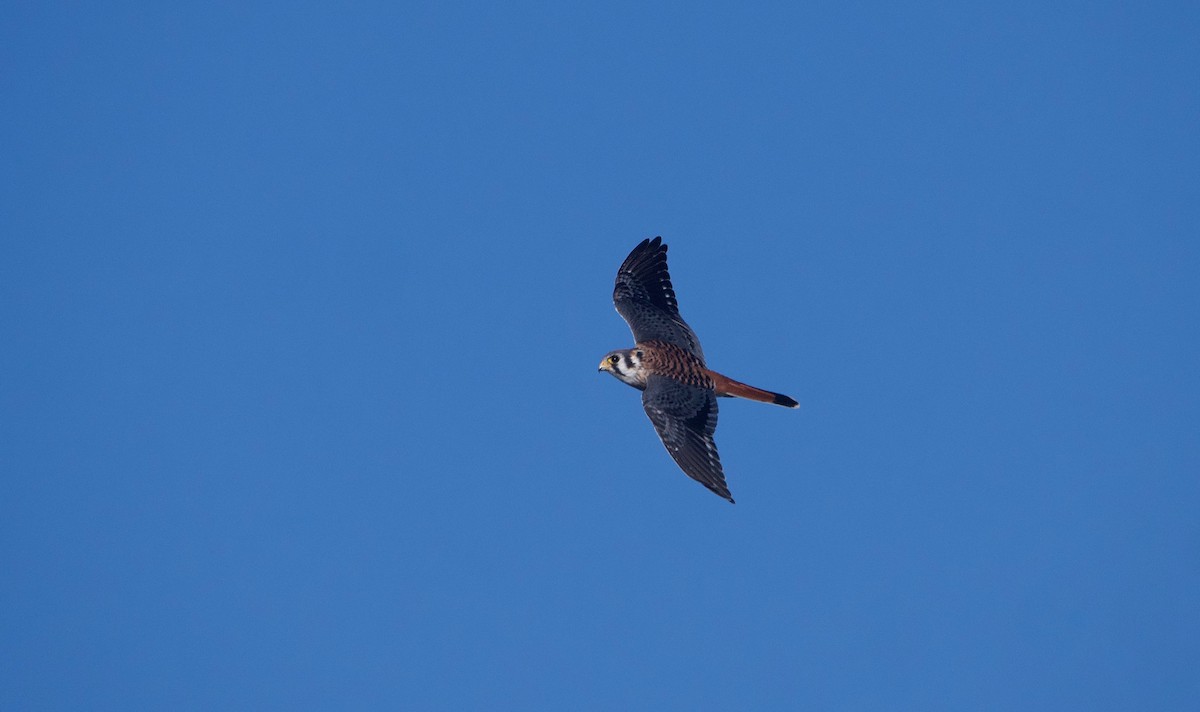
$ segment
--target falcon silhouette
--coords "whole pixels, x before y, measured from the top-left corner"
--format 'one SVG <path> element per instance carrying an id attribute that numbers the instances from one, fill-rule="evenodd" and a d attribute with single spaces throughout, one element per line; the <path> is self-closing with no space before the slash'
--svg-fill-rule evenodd
<path id="1" fill-rule="evenodd" d="M 635 343 L 634 348 L 610 351 L 600 363 L 599 370 L 608 372 L 621 381 L 642 391 L 643 406 L 669 454 L 684 472 L 716 494 L 733 503 L 713 437 L 717 423 L 717 397 L 738 397 L 794 408 L 799 404 L 790 397 L 744 384 L 707 368 L 699 340 L 680 315 L 666 260 L 667 247 L 660 237 L 644 240 L 634 248 L 618 270 L 614 292 L 614 305 L 631 329 Z"/>

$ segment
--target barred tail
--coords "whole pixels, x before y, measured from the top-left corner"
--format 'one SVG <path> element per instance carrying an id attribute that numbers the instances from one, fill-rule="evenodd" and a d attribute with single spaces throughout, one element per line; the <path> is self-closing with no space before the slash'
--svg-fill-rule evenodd
<path id="1" fill-rule="evenodd" d="M 799 408 L 799 402 L 785 395 L 750 386 L 710 370 L 709 375 L 713 380 L 717 396 L 739 397 L 755 401 L 775 404 L 790 408 Z"/>

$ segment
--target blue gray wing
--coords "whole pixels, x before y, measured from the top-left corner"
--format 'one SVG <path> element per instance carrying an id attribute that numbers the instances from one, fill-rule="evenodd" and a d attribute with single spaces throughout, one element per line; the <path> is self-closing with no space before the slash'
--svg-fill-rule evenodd
<path id="1" fill-rule="evenodd" d="M 676 298 L 670 279 L 666 257 L 667 247 L 658 236 L 651 240 L 643 240 L 629 255 L 618 270 L 614 291 L 614 303 L 617 310 L 630 326 L 635 342 L 658 340 L 679 346 L 704 362 L 704 356 L 698 338 L 680 315 Z"/>
<path id="2" fill-rule="evenodd" d="M 645 410 L 668 452 L 685 473 L 718 495 L 730 501 L 734 501 L 727 486 L 714 439 L 718 413 L 717 398 L 714 390 L 685 384 L 665 376 L 650 375 L 642 397 Z"/>

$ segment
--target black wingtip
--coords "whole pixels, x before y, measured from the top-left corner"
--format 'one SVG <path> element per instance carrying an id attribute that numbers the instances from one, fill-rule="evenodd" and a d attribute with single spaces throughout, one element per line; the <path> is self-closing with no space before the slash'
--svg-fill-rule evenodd
<path id="1" fill-rule="evenodd" d="M 667 250 L 667 246 L 663 244 L 661 235 L 656 237 L 643 239 L 634 249 L 631 253 L 631 255 L 639 253 L 656 253 L 661 252 L 665 253 Z"/>
<path id="2" fill-rule="evenodd" d="M 785 395 L 779 394 L 774 394 L 773 403 L 779 405 L 790 408 L 798 408 L 799 404 L 797 401 Z"/>
<path id="3" fill-rule="evenodd" d="M 632 249 L 622 265 L 622 270 L 632 267 L 635 262 L 639 262 L 648 259 L 653 259 L 655 255 L 666 253 L 667 249 L 666 245 L 662 245 L 662 236 L 657 236 L 653 238 L 645 238 Z"/>

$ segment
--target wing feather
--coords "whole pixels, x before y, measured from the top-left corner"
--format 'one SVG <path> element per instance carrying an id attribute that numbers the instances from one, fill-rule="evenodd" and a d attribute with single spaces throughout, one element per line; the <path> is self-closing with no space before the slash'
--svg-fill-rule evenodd
<path id="1" fill-rule="evenodd" d="M 718 413 L 717 398 L 714 390 L 685 384 L 665 376 L 651 375 L 643 392 L 643 403 L 645 410 L 668 452 L 685 473 L 718 495 L 730 501 L 734 501 L 727 486 L 714 439 Z"/>
<path id="2" fill-rule="evenodd" d="M 636 342 L 659 340 L 679 346 L 704 361 L 703 351 L 695 334 L 679 314 L 678 305 L 669 275 L 666 256 L 667 248 L 660 237 L 643 241 L 634 248 L 618 270 L 614 291 L 614 303 L 617 310 L 629 325 Z"/>

